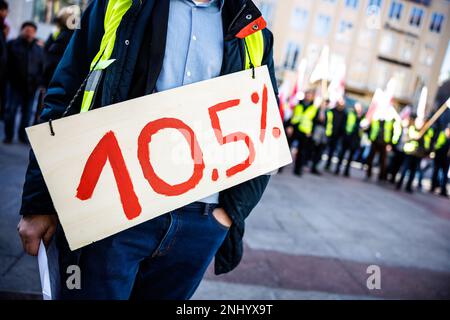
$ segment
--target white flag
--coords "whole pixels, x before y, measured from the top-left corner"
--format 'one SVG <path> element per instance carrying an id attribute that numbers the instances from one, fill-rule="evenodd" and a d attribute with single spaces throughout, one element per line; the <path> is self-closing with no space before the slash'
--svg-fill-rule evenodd
<path id="1" fill-rule="evenodd" d="M 317 81 L 324 79 L 328 79 L 329 59 L 329 48 L 328 46 L 324 46 L 318 61 L 311 75 L 310 80 L 311 83 L 315 83 Z"/>

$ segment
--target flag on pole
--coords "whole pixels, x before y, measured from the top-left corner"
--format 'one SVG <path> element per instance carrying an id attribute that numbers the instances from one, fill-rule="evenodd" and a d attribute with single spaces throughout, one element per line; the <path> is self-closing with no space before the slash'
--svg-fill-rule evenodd
<path id="1" fill-rule="evenodd" d="M 296 82 L 290 97 L 290 107 L 293 108 L 297 104 L 298 100 L 299 100 L 303 99 L 306 88 L 305 77 L 306 75 L 307 61 L 306 59 L 302 59 L 298 67 L 297 74 Z"/>
<path id="2" fill-rule="evenodd" d="M 397 82 L 395 78 L 393 76 L 388 82 L 386 86 L 385 93 L 385 101 L 383 101 L 387 104 L 383 105 L 386 107 L 392 104 L 394 99 L 394 95 L 397 87 Z"/>
<path id="3" fill-rule="evenodd" d="M 428 93 L 428 88 L 425 86 L 424 86 L 421 91 L 421 92 L 418 104 L 417 113 L 417 119 L 421 120 L 421 121 L 425 120 L 425 116 L 426 108 Z"/>
<path id="4" fill-rule="evenodd" d="M 320 80 L 326 80 L 328 79 L 329 59 L 329 48 L 327 45 L 323 47 L 321 54 L 315 67 L 311 75 L 310 80 L 311 83 L 314 83 Z"/>
<path id="5" fill-rule="evenodd" d="M 378 88 L 375 92 L 372 99 L 365 117 L 366 122 L 367 122 L 369 125 L 372 120 L 378 107 L 382 102 L 384 93 L 383 90 L 382 90 Z"/>
<path id="6" fill-rule="evenodd" d="M 395 78 L 391 78 L 388 82 L 386 86 L 385 90 L 378 88 L 375 92 L 367 113 L 366 118 L 369 124 L 372 118 L 381 119 L 391 119 L 393 118 L 400 119 L 400 117 L 393 106 L 394 95 L 396 88 L 396 82 Z"/>
<path id="7" fill-rule="evenodd" d="M 328 91 L 330 102 L 331 107 L 334 107 L 338 100 L 344 97 L 345 93 L 345 85 L 346 69 L 346 65 L 344 64 L 340 64 L 337 68 L 335 73 L 328 88 Z"/>
<path id="8" fill-rule="evenodd" d="M 284 80 L 280 86 L 279 89 L 279 107 L 281 119 L 284 121 L 287 120 L 292 112 L 288 102 L 290 85 L 288 80 Z"/>

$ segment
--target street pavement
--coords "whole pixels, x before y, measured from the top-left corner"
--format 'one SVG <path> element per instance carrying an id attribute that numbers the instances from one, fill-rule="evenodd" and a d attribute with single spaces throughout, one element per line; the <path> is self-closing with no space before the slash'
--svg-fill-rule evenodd
<path id="1" fill-rule="evenodd" d="M 381 185 L 374 181 L 364 181 L 362 171 L 352 168 L 352 178 L 339 177 L 326 173 L 319 177 L 307 173 L 301 178 L 292 175 L 289 168 L 281 174 L 273 176 L 262 200 L 246 222 L 245 245 L 244 257 L 239 267 L 227 275 L 215 276 L 211 266 L 193 299 L 450 299 L 450 201 L 435 195 L 420 193 L 409 194 L 397 191 L 389 185 Z M 28 147 L 16 143 L 8 146 L 0 145 L 0 283 L 0 298 L 36 298 L 40 290 L 37 259 L 24 254 L 16 231 L 22 186 L 28 157 Z M 366 283 L 369 276 L 367 270 L 370 265 L 379 266 L 381 273 L 381 289 L 369 290 Z"/>

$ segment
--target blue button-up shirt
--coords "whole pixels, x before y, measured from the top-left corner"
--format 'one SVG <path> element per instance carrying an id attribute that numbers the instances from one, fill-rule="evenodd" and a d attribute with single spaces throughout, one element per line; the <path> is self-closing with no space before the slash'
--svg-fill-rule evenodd
<path id="1" fill-rule="evenodd" d="M 162 69 L 156 84 L 156 90 L 158 92 L 209 79 L 219 76 L 223 58 L 223 34 L 221 12 L 221 2 L 218 0 L 213 0 L 205 4 L 196 4 L 191 0 L 171 0 L 170 5 L 167 38 L 165 54 Z"/>
<path id="2" fill-rule="evenodd" d="M 219 76 L 221 69 L 223 57 L 223 30 L 221 12 L 224 0 L 213 0 L 207 3 L 200 3 L 190 0 L 170 0 L 170 5 L 167 36 L 165 54 L 162 69 L 156 84 L 156 91 L 158 92 L 209 79 Z M 211 203 L 218 203 L 218 193 L 199 201 Z"/>

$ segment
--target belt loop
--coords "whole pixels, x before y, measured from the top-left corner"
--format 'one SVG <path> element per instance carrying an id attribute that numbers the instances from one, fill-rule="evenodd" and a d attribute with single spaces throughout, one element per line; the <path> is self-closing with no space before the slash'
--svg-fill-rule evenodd
<path id="1" fill-rule="evenodd" d="M 205 203 L 203 214 L 204 215 L 206 216 L 209 215 L 210 204 L 209 203 Z"/>

